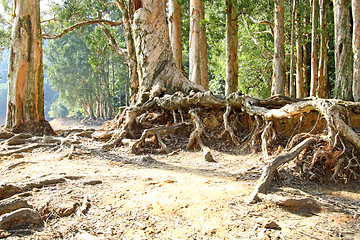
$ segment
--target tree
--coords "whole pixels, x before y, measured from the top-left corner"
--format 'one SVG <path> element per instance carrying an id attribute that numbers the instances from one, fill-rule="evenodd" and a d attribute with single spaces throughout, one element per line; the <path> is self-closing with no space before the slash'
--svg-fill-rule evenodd
<path id="1" fill-rule="evenodd" d="M 294 74 L 295 56 L 295 29 L 296 9 L 296 5 L 297 1 L 295 0 L 293 1 L 292 10 L 292 14 L 291 33 L 291 50 L 290 69 L 290 78 L 289 82 L 290 90 L 290 95 L 291 97 L 295 97 L 296 95 L 296 83 L 294 79 Z"/>
<path id="2" fill-rule="evenodd" d="M 12 29 L 10 47 L 9 73 L 8 78 L 9 84 L 6 121 L 5 128 L 10 129 L 18 129 L 21 131 L 29 131 L 41 133 L 54 133 L 49 124 L 45 121 L 44 110 L 43 68 L 42 51 L 42 44 L 40 20 L 40 11 L 39 0 L 32 1 L 20 0 L 15 0 L 14 5 L 15 6 L 13 27 Z"/>
<path id="3" fill-rule="evenodd" d="M 226 74 L 225 91 L 225 95 L 229 95 L 232 93 L 237 91 L 238 87 L 238 34 L 237 36 L 238 30 L 237 15 L 236 8 L 236 4 L 235 0 L 226 0 Z"/>
<path id="4" fill-rule="evenodd" d="M 285 68 L 285 48 L 284 43 L 285 45 L 284 28 L 284 0 L 275 0 L 275 13 L 274 36 L 274 50 L 273 71 L 272 84 L 271 95 L 278 95 L 276 94 L 285 95 L 285 83 L 286 79 Z"/>
<path id="5" fill-rule="evenodd" d="M 301 15 L 299 15 L 297 21 L 297 33 L 296 48 L 297 52 L 296 57 L 297 57 L 296 66 L 296 97 L 299 98 L 304 98 L 305 96 L 304 76 L 303 69 L 303 60 L 304 56 L 303 51 L 303 41 L 302 22 Z"/>
<path id="6" fill-rule="evenodd" d="M 181 35 L 181 10 L 180 6 L 177 1 L 178 0 L 169 0 L 169 27 L 170 39 L 174 57 L 175 59 L 176 66 L 180 69 L 182 69 L 182 56 Z"/>
<path id="7" fill-rule="evenodd" d="M 200 30 L 200 63 L 201 81 L 201 85 L 204 89 L 208 91 L 209 89 L 208 65 L 207 41 L 206 34 L 205 13 L 205 5 L 203 0 L 199 0 L 201 1 L 200 6 L 200 21 L 201 25 Z"/>
<path id="8" fill-rule="evenodd" d="M 310 92 L 310 96 L 316 96 L 316 92 L 318 76 L 318 58 L 317 29 L 317 0 L 312 0 L 311 3 L 311 23 L 312 27 L 311 36 L 312 36 L 311 41 L 311 67 Z"/>
<path id="9" fill-rule="evenodd" d="M 320 40 L 320 50 L 319 48 L 320 56 L 318 74 L 318 81 L 316 93 L 317 93 L 316 96 L 323 98 L 328 98 L 328 94 L 327 89 L 328 89 L 327 66 L 328 60 L 327 62 L 328 57 L 327 42 L 327 26 L 326 22 L 327 0 L 321 0 L 320 3 L 320 27 L 321 31 Z"/>
<path id="10" fill-rule="evenodd" d="M 354 63 L 353 70 L 354 68 L 353 79 L 353 96 L 355 101 L 360 101 L 360 1 L 358 0 L 352 0 L 352 5 L 353 27 L 353 36 L 352 43 L 353 49 Z"/>
<path id="11" fill-rule="evenodd" d="M 152 98 L 165 94 L 172 94 L 178 91 L 182 91 L 188 93 L 192 90 L 199 91 L 205 91 L 202 87 L 189 81 L 175 64 L 170 43 L 169 34 L 167 25 L 165 8 L 160 0 L 153 1 L 149 0 L 142 1 L 142 8 L 138 8 L 134 16 L 132 30 L 134 33 L 133 39 L 136 52 L 136 58 L 138 62 L 139 84 L 139 89 L 137 93 L 137 103 L 141 104 Z"/>
<path id="12" fill-rule="evenodd" d="M 353 100 L 352 91 L 353 67 L 353 54 L 351 54 L 352 50 L 351 37 L 350 8 L 350 0 L 334 0 L 334 14 L 335 36 L 335 78 L 334 97 L 345 100 Z"/>
<path id="13" fill-rule="evenodd" d="M 204 15 L 204 6 L 201 0 L 190 0 L 190 25 L 189 48 L 189 79 L 193 82 L 204 87 L 205 89 L 208 88 L 207 65 L 207 55 L 205 59 L 205 50 L 206 44 L 204 44 L 206 39 L 203 27 L 201 23 L 202 18 Z"/>

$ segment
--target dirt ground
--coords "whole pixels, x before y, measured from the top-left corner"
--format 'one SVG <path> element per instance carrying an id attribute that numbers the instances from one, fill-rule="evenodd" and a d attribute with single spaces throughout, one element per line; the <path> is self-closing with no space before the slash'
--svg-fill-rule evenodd
<path id="1" fill-rule="evenodd" d="M 75 180 L 68 180 L 64 183 L 33 190 L 27 196 L 28 201 L 43 217 L 43 226 L 32 226 L 22 229 L 16 229 L 2 235 L 10 239 L 81 239 L 85 240 L 98 239 L 179 239 L 360 239 L 360 181 L 348 186 L 319 187 L 319 183 L 294 181 L 290 180 L 276 183 L 277 188 L 272 193 L 285 196 L 302 195 L 310 196 L 320 204 L 298 207 L 282 207 L 269 203 L 247 204 L 247 200 L 265 164 L 258 155 L 241 155 L 212 151 L 217 163 L 204 162 L 201 152 L 183 151 L 174 152 L 169 155 L 149 155 L 137 156 L 129 154 L 127 147 L 121 147 L 105 152 L 98 150 L 101 144 L 88 139 L 82 139 L 83 148 L 75 150 L 72 158 L 67 158 L 68 148 L 56 153 L 50 150 L 38 149 L 23 155 L 0 159 L 1 183 L 19 182 L 47 175 L 80 176 Z M 15 167 L 9 168 L 12 164 L 22 162 Z M 57 127 L 63 127 L 59 122 Z"/>

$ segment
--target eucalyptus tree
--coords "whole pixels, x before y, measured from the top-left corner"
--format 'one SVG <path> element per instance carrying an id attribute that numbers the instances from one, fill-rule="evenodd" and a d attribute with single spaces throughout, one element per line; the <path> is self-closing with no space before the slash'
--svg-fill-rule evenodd
<path id="1" fill-rule="evenodd" d="M 40 9 L 39 0 L 28 1 L 26 0 L 15 0 L 14 5 L 14 19 L 12 29 L 10 45 L 10 52 L 8 82 L 9 82 L 6 119 L 5 126 L 6 129 L 18 129 L 21 131 L 35 131 L 41 133 L 46 132 L 53 133 L 51 126 L 45 121 L 44 110 L 43 63 L 42 42 L 40 20 Z"/>
<path id="2" fill-rule="evenodd" d="M 355 101 L 360 101 L 360 1 L 358 0 L 352 0 L 352 5 L 353 27 L 353 37 L 352 42 L 354 58 L 353 75 L 353 96 Z"/>
<path id="3" fill-rule="evenodd" d="M 350 0 L 334 0 L 334 14 L 335 36 L 335 76 L 334 97 L 345 100 L 352 100 L 353 98 L 352 94 L 353 76 L 353 59 L 352 48 L 351 39 L 352 41 L 351 32 L 351 27 Z"/>
<path id="4" fill-rule="evenodd" d="M 275 11 L 274 34 L 274 52 L 273 71 L 272 84 L 271 95 L 278 95 L 276 94 L 285 95 L 285 83 L 286 79 L 285 66 L 285 47 L 284 24 L 284 0 L 275 0 Z"/>
<path id="5" fill-rule="evenodd" d="M 225 94 L 229 96 L 232 92 L 236 92 L 238 89 L 238 23 L 236 6 L 237 4 L 235 0 L 226 0 L 226 73 Z"/>

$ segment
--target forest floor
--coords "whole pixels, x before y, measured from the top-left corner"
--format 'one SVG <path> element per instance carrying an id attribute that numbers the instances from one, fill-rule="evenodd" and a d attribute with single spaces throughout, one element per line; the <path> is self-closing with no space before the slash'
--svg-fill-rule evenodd
<path id="1" fill-rule="evenodd" d="M 247 204 L 247 200 L 256 183 L 265 164 L 258 155 L 243 155 L 213 151 L 216 163 L 205 162 L 201 152 L 187 151 L 178 151 L 167 155 L 153 154 L 140 156 L 130 154 L 126 147 L 121 147 L 105 152 L 100 150 L 101 143 L 84 138 L 81 144 L 84 148 L 75 150 L 71 158 L 67 158 L 70 148 L 57 153 L 44 149 L 37 149 L 32 152 L 0 159 L 1 183 L 20 182 L 43 176 L 76 176 L 80 178 L 41 188 L 33 188 L 26 198 L 31 205 L 44 216 L 42 226 L 14 230 L 0 234 L 8 239 L 153 239 L 360 239 L 360 181 L 348 186 L 327 187 L 318 183 L 297 180 L 274 183 L 278 186 L 272 193 L 285 196 L 305 195 L 314 199 L 319 203 L 306 206 L 281 207 L 271 203 Z M 59 121 L 51 123 L 61 128 L 68 124 Z"/>

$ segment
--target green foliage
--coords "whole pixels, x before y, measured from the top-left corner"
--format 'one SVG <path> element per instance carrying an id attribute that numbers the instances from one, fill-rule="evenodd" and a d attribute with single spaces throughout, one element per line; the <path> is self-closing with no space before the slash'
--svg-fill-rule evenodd
<path id="1" fill-rule="evenodd" d="M 67 117 L 67 116 L 69 112 L 64 102 L 59 99 L 52 103 L 52 104 L 50 108 L 49 115 L 52 118 L 62 118 Z"/>

